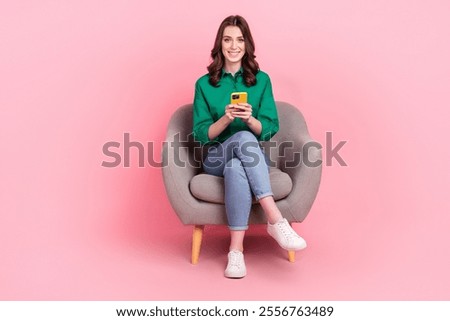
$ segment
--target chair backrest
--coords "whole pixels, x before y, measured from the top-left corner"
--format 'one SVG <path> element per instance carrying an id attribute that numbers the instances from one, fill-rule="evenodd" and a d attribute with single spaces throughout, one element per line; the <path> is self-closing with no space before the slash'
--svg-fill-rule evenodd
<path id="1" fill-rule="evenodd" d="M 304 118 L 302 114 L 297 108 L 290 104 L 285 102 L 277 101 L 276 103 L 280 126 L 278 133 L 272 137 L 271 142 L 262 142 L 261 144 L 270 155 L 271 161 L 278 162 L 278 153 L 273 152 L 278 148 L 269 147 L 274 145 L 278 147 L 283 142 L 291 141 L 293 137 L 298 137 L 299 135 L 308 134 L 308 129 Z M 181 147 L 187 148 L 191 151 L 193 150 L 191 162 L 196 164 L 199 161 L 203 160 L 206 151 L 205 147 L 200 147 L 200 144 L 195 141 L 192 134 L 193 119 L 193 104 L 188 104 L 177 109 L 171 118 L 168 127 L 167 137 L 170 142 L 176 135 L 181 143 Z"/>
<path id="2" fill-rule="evenodd" d="M 261 142 L 261 144 L 264 148 L 266 153 L 269 155 L 271 160 L 278 163 L 279 159 L 279 148 L 282 143 L 293 141 L 293 138 L 305 135 L 309 135 L 307 126 L 304 118 L 301 112 L 297 108 L 290 104 L 285 102 L 277 101 L 276 103 L 279 121 L 279 130 L 276 135 L 273 136 L 269 142 Z M 269 147 L 271 146 L 275 146 L 277 148 Z"/>

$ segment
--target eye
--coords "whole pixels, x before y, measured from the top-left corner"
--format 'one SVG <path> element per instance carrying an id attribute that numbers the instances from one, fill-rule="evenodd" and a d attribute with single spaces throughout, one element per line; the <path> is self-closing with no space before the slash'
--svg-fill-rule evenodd
<path id="1" fill-rule="evenodd" d="M 239 38 L 238 40 L 240 43 L 244 42 L 244 39 L 243 38 Z"/>
<path id="2" fill-rule="evenodd" d="M 230 42 L 230 38 L 224 38 L 223 41 L 227 43 Z"/>

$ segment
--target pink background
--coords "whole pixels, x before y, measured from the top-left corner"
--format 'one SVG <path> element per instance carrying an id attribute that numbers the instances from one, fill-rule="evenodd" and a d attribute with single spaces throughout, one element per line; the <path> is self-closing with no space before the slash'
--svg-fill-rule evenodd
<path id="1" fill-rule="evenodd" d="M 7 300 L 434 300 L 450 300 L 450 209 L 448 191 L 450 187 L 448 132 L 450 97 L 450 5 L 448 1 L 340 1 L 194 1 L 3 1 L 0 7 L 0 117 L 1 121 L 0 196 L 0 299 Z M 138 168 L 135 150 L 131 168 L 103 168 L 102 145 L 109 141 L 123 142 L 123 134 L 129 132 L 133 141 L 155 142 L 154 159 L 159 160 L 168 120 L 176 108 L 192 101 L 194 81 L 205 72 L 217 27 L 228 14 L 242 14 L 250 24 L 257 45 L 256 52 L 261 68 L 271 76 L 276 99 L 291 102 L 305 114 L 312 136 L 324 145 L 326 132 L 333 132 L 333 145 L 347 140 L 340 153 L 349 166 L 325 166 L 319 195 L 307 219 L 294 227 L 308 240 L 309 248 L 299 253 L 297 262 L 292 265 L 261 225 L 250 229 L 246 242 L 247 278 L 237 281 L 223 278 L 229 236 L 225 227 L 207 227 L 199 265 L 189 264 L 191 227 L 180 224 L 165 195 L 160 168 Z"/>

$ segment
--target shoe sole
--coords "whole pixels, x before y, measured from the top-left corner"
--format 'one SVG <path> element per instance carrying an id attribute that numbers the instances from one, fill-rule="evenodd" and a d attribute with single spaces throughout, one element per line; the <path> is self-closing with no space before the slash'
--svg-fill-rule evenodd
<path id="1" fill-rule="evenodd" d="M 246 275 L 245 273 L 243 276 L 239 276 L 225 275 L 227 274 L 223 275 L 227 278 L 232 279 L 241 279 L 245 277 Z"/>
<path id="2" fill-rule="evenodd" d="M 279 243 L 278 242 L 269 230 L 267 230 L 268 234 L 276 241 L 279 246 L 285 250 L 290 251 L 297 251 L 305 249 L 307 246 L 306 242 L 303 244 L 305 245 L 303 245 L 298 248 L 288 248 L 283 246 Z"/>
<path id="3" fill-rule="evenodd" d="M 230 273 L 228 274 L 225 270 L 224 276 L 228 278 L 239 279 L 245 277 L 247 273 L 246 268 L 241 274 L 236 273 L 236 274 Z"/>

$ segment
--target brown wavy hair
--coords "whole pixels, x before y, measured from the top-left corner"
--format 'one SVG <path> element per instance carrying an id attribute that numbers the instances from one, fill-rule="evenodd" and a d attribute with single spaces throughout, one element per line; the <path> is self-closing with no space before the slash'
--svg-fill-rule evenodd
<path id="1" fill-rule="evenodd" d="M 255 50 L 255 46 L 253 38 L 250 31 L 249 25 L 243 17 L 238 15 L 233 15 L 224 19 L 219 28 L 216 36 L 214 46 L 211 52 L 211 57 L 213 61 L 211 63 L 207 68 L 209 75 L 209 80 L 210 84 L 216 87 L 220 80 L 225 61 L 222 51 L 222 39 L 225 28 L 229 26 L 235 26 L 239 27 L 243 35 L 245 46 L 245 53 L 242 59 L 243 76 L 245 84 L 248 86 L 252 86 L 256 84 L 256 75 L 259 69 L 259 65 L 255 59 L 256 57 L 254 54 Z"/>

